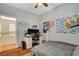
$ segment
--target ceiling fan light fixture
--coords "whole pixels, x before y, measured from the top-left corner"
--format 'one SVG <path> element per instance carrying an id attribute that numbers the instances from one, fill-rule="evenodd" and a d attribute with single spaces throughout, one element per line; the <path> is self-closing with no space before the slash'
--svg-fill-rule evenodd
<path id="1" fill-rule="evenodd" d="M 36 8 L 41 5 L 46 6 L 44 7 L 48 7 L 48 4 L 46 3 L 38 3 L 35 5 L 35 9 Z"/>
<path id="2" fill-rule="evenodd" d="M 38 4 L 41 5 L 41 3 Z"/>

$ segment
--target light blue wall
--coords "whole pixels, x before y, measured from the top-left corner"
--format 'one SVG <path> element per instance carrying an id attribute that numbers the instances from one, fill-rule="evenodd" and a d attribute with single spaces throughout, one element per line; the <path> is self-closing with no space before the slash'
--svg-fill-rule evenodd
<path id="1" fill-rule="evenodd" d="M 20 47 L 21 45 L 21 41 L 25 40 L 24 39 L 24 30 L 27 30 L 29 27 L 29 25 L 25 23 L 21 22 L 17 22 L 17 34 L 16 32 L 17 36 L 17 47 Z"/>

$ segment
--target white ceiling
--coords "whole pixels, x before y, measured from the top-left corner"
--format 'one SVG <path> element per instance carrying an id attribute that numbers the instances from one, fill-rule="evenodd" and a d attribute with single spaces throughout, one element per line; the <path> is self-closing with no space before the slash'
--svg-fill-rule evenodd
<path id="1" fill-rule="evenodd" d="M 5 3 L 8 5 L 13 7 L 18 8 L 22 10 L 27 11 L 33 13 L 37 15 L 40 15 L 46 12 L 51 10 L 60 5 L 62 4 L 60 3 L 48 3 L 48 7 L 43 7 L 45 6 L 41 5 L 37 8 L 34 8 L 35 4 L 36 3 Z"/>

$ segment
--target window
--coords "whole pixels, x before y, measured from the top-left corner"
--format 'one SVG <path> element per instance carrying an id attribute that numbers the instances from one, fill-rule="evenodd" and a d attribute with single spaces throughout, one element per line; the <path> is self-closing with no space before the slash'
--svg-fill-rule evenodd
<path id="1" fill-rule="evenodd" d="M 1 36 L 1 23 L 0 25 L 0 38 Z"/>
<path id="2" fill-rule="evenodd" d="M 16 31 L 15 33 L 16 29 L 16 24 L 9 24 L 9 33 L 10 31 L 9 36 L 15 36 Z"/>
<path id="3" fill-rule="evenodd" d="M 13 31 L 11 32 L 16 31 L 16 25 L 15 24 L 11 24 L 10 23 L 9 28 L 10 33 L 11 31 Z"/>
<path id="4" fill-rule="evenodd" d="M 9 17 L 3 16 L 1 16 L 1 19 L 11 20 L 16 21 L 16 18 Z"/>

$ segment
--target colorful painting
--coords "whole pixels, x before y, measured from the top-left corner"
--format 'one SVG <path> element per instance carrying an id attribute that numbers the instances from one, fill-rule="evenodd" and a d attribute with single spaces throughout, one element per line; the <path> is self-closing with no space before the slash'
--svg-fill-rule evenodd
<path id="1" fill-rule="evenodd" d="M 64 33 L 66 32 L 65 24 L 63 19 L 56 19 L 56 29 L 58 34 L 59 32 L 61 33 L 65 32 Z"/>
<path id="2" fill-rule="evenodd" d="M 79 16 L 76 15 L 74 16 L 64 18 L 56 19 L 56 29 L 57 33 L 79 33 Z"/>

